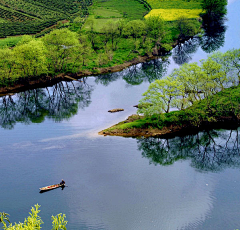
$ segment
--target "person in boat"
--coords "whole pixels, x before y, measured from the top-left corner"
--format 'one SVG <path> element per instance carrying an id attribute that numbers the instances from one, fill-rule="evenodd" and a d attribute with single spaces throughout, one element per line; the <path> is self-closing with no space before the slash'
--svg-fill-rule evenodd
<path id="1" fill-rule="evenodd" d="M 60 184 L 62 186 L 66 185 L 65 184 L 65 182 L 62 178 L 62 182 L 61 180 Z"/>

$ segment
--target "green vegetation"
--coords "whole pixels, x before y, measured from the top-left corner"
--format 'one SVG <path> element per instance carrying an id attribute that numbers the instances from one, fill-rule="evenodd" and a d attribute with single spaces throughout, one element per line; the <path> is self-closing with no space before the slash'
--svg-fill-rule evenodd
<path id="1" fill-rule="evenodd" d="M 201 23 L 196 19 L 189 19 L 183 16 L 176 18 L 172 21 L 168 22 L 157 16 L 143 17 L 151 9 L 145 0 L 127 0 L 123 1 L 111 0 L 106 1 L 96 0 L 89 10 L 90 14 L 84 26 L 82 26 L 85 21 L 83 11 L 88 14 L 88 5 L 91 4 L 91 0 L 72 2 L 71 0 L 63 1 L 52 0 L 46 4 L 43 4 L 45 0 L 38 0 L 35 7 L 45 7 L 42 14 L 40 8 L 36 13 L 32 4 L 32 0 L 28 0 L 25 5 L 25 0 L 18 1 L 0 0 L 0 3 L 9 4 L 9 13 L 15 11 L 29 17 L 28 22 L 22 24 L 20 18 L 14 17 L 14 21 L 10 23 L 0 23 L 0 26 L 12 25 L 6 30 L 22 31 L 22 26 L 26 26 L 28 33 L 36 33 L 31 28 L 28 23 L 36 26 L 38 22 L 43 24 L 50 20 L 58 21 L 57 28 L 62 28 L 53 30 L 49 33 L 51 29 L 42 31 L 41 27 L 37 26 L 37 30 L 42 32 L 34 36 L 24 36 L 16 38 L 9 38 L 0 41 L 0 86 L 4 87 L 19 83 L 24 83 L 31 79 L 35 79 L 46 76 L 53 77 L 61 73 L 74 74 L 87 71 L 97 74 L 99 68 L 116 66 L 140 56 L 150 57 L 165 54 L 171 50 L 176 41 L 180 42 L 190 38 L 200 32 Z M 67 18 L 71 21 L 59 23 L 58 19 L 65 19 Z M 194 3 L 199 1 L 188 1 L 189 6 Z M 5 4 L 2 8 L 8 8 Z M 25 12 L 19 9 L 25 9 Z M 68 29 L 64 28 L 67 25 Z"/>
<path id="2" fill-rule="evenodd" d="M 182 28 L 176 24 L 174 31 L 171 24 L 167 23 L 158 17 L 150 17 L 143 20 L 133 20 L 129 21 L 125 19 L 116 20 L 110 19 L 101 28 L 97 27 L 100 32 L 97 32 L 94 20 L 90 21 L 89 30 L 85 31 L 77 27 L 78 19 L 74 20 L 73 26 L 69 28 L 77 31 L 73 32 L 66 28 L 62 29 L 54 30 L 50 33 L 37 39 L 31 36 L 23 36 L 14 44 L 18 44 L 12 49 L 7 48 L 13 45 L 7 41 L 2 43 L 6 48 L 0 49 L 0 87 L 12 85 L 18 82 L 22 83 L 34 77 L 40 77 L 46 75 L 53 77 L 60 73 L 76 73 L 87 70 L 97 73 L 97 68 L 114 66 L 129 61 L 138 56 L 151 55 L 153 51 L 157 54 L 170 51 L 174 43 L 180 36 L 186 38 L 194 35 L 200 30 L 200 23 L 196 20 L 194 24 L 183 23 Z M 105 10 L 97 10 L 98 14 L 104 14 Z M 114 15 L 119 15 L 116 11 Z"/>
<path id="3" fill-rule="evenodd" d="M 149 11 L 149 9 L 145 4 L 141 4 L 142 1 L 144 3 L 144 1 L 132 0 L 121 0 L 123 1 L 115 0 L 110 0 L 106 1 L 102 0 L 96 0 L 93 5 L 95 9 L 101 8 L 119 12 L 124 18 L 128 18 L 129 20 L 142 19 Z"/>
<path id="4" fill-rule="evenodd" d="M 152 8 L 155 9 L 201 9 L 201 4 L 202 0 L 167 0 L 147 0 L 147 1 Z"/>
<path id="5" fill-rule="evenodd" d="M 123 0 L 125 1 L 111 0 L 105 1 L 99 0 L 94 1 L 94 5 L 90 8 L 89 12 L 89 16 L 85 23 L 83 27 L 83 30 L 87 30 L 87 31 L 91 30 L 92 25 L 95 32 L 100 32 L 103 27 L 107 22 L 110 19 L 117 21 L 122 19 L 131 20 L 143 19 L 144 16 L 149 12 L 149 8 L 143 4 L 140 4 L 139 1 L 135 0 Z"/>
<path id="6" fill-rule="evenodd" d="M 8 215 L 9 217 L 9 214 L 2 212 L 4 213 L 0 213 L 0 223 L 4 224 L 2 228 L 5 230 L 39 230 L 43 227 L 40 226 L 44 223 L 43 222 L 40 216 L 38 215 L 40 211 L 39 209 L 40 205 L 37 204 L 36 206 L 31 208 L 30 216 L 25 219 L 23 223 L 20 222 L 13 225 L 9 220 Z M 61 213 L 56 216 L 52 216 L 52 230 L 64 230 L 68 229 L 66 227 L 68 221 L 65 220 L 66 216 L 65 214 L 61 214 Z M 7 227 L 7 225 L 6 221 L 10 223 Z"/>
<path id="7" fill-rule="evenodd" d="M 14 37 L 9 37 L 4 39 L 0 39 L 0 48 L 13 47 L 17 45 L 17 44 L 22 38 L 21 36 L 18 36 Z"/>
<path id="8" fill-rule="evenodd" d="M 226 7 L 228 2 L 227 0 L 202 0 L 201 6 L 203 10 L 205 10 L 208 16 L 213 17 L 223 17 L 226 13 L 227 11 Z"/>

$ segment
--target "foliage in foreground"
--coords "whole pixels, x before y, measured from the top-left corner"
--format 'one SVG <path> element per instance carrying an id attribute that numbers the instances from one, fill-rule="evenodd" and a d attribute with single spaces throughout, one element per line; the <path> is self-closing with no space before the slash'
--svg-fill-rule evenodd
<path id="1" fill-rule="evenodd" d="M 40 226 L 44 223 L 43 222 L 40 216 L 38 215 L 40 211 L 39 209 L 40 205 L 34 205 L 36 206 L 31 208 L 30 216 L 25 219 L 23 223 L 20 222 L 13 225 L 9 220 L 8 216 L 10 215 L 4 212 L 0 213 L 0 223 L 4 224 L 2 228 L 5 230 L 39 230 L 43 227 Z M 61 213 L 56 216 L 52 216 L 52 230 L 64 230 L 68 229 L 66 227 L 68 221 L 65 220 L 66 216 L 66 215 Z M 6 221 L 10 223 L 7 227 L 7 225 Z"/>

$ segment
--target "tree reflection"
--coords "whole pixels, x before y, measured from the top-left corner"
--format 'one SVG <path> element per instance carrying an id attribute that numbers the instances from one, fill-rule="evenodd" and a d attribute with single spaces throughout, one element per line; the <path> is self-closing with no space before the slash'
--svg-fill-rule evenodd
<path id="1" fill-rule="evenodd" d="M 181 65 L 190 62 L 192 59 L 193 54 L 196 52 L 199 47 L 200 46 L 206 53 L 210 53 L 217 50 L 222 46 L 224 45 L 225 39 L 226 26 L 224 25 L 225 21 L 223 17 L 219 18 L 215 17 L 211 17 L 207 15 L 203 15 L 203 27 L 204 33 L 202 37 L 194 37 L 194 38 L 187 41 L 182 44 L 181 43 L 176 46 L 173 50 L 173 59 L 176 64 Z"/>
<path id="2" fill-rule="evenodd" d="M 213 130 L 199 133 L 196 135 L 191 135 L 179 137 L 176 137 L 172 139 L 148 138 L 143 138 L 137 140 L 139 150 L 142 151 L 142 156 L 149 159 L 150 163 L 164 165 L 170 165 L 179 160 L 184 159 L 191 159 L 191 166 L 199 170 L 204 171 L 219 171 L 225 168 L 230 167 L 240 167 L 239 137 L 238 130 L 224 131 L 217 131 Z"/>
<path id="3" fill-rule="evenodd" d="M 123 79 L 129 84 L 132 85 L 139 85 L 143 82 L 148 82 L 150 83 L 158 79 L 160 79 L 166 74 L 167 70 L 168 67 L 170 63 L 168 58 L 167 56 L 162 58 L 152 60 L 148 62 L 142 63 L 129 67 L 124 73 Z"/>
<path id="4" fill-rule="evenodd" d="M 205 52 L 210 53 L 217 50 L 222 46 L 224 45 L 225 39 L 226 26 L 224 24 L 225 20 L 223 18 L 211 17 L 207 16 L 209 15 L 204 15 L 203 18 L 203 28 L 205 32 L 203 36 L 200 40 L 201 46 L 201 47 Z"/>
<path id="5" fill-rule="evenodd" d="M 173 56 L 172 54 L 173 59 L 176 64 L 181 65 L 185 63 L 187 63 L 192 60 L 192 57 L 193 55 L 197 50 L 199 46 L 199 39 L 197 38 L 193 38 L 183 43 L 178 44 L 173 50 Z"/>
<path id="6" fill-rule="evenodd" d="M 99 83 L 105 86 L 107 86 L 112 82 L 116 81 L 117 80 L 121 77 L 121 73 L 120 75 L 121 72 L 114 72 L 116 73 L 111 73 L 97 76 L 95 80 L 95 81 L 98 85 Z"/>
<path id="7" fill-rule="evenodd" d="M 91 102 L 90 98 L 93 88 L 85 83 L 83 82 L 61 82 L 51 87 L 34 89 L 19 93 L 13 96 L 9 95 L 0 98 L 0 126 L 4 128 L 9 129 L 13 128 L 16 122 L 31 123 L 39 123 L 44 121 L 45 117 L 51 118 L 57 121 L 62 121 L 63 119 L 67 119 L 76 114 L 79 108 L 81 109 L 88 106 Z"/>
<path id="8" fill-rule="evenodd" d="M 97 76 L 95 80 L 95 81 L 98 85 L 99 83 L 105 86 L 107 86 L 112 82 L 116 81 L 121 78 L 125 80 L 128 85 L 139 85 L 144 82 L 148 82 L 150 83 L 158 79 L 160 79 L 166 74 L 168 66 L 169 66 L 170 62 L 167 55 L 164 57 L 158 59 L 154 59 L 150 61 L 131 66 L 128 68 L 120 72 L 111 73 Z"/>

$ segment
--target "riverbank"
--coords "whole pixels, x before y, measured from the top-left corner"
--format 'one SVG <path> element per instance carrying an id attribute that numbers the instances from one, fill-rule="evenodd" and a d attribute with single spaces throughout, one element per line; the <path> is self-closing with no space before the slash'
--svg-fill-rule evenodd
<path id="1" fill-rule="evenodd" d="M 81 80 L 81 78 L 89 76 L 94 76 L 102 74 L 112 73 L 121 71 L 133 65 L 134 65 L 156 59 L 160 58 L 160 56 L 148 55 L 140 57 L 142 56 L 137 57 L 130 61 L 128 61 L 122 64 L 110 67 L 95 68 L 92 70 L 85 70 L 75 74 L 67 73 L 62 73 L 55 76 L 54 77 L 50 76 L 38 77 L 34 77 L 26 79 L 21 79 L 18 81 L 14 83 L 14 85 L 4 87 L 0 88 L 0 96 L 3 96 L 12 93 L 16 93 L 31 89 L 51 86 L 59 82 L 64 81 Z"/>
<path id="2" fill-rule="evenodd" d="M 35 77 L 21 78 L 12 85 L 0 87 L 0 97 L 8 94 L 17 93 L 27 90 L 31 89 L 47 87 L 51 86 L 62 81 L 80 80 L 85 77 L 91 76 L 95 76 L 103 74 L 107 74 L 121 71 L 131 66 L 150 61 L 156 59 L 162 58 L 170 52 L 159 52 L 161 53 L 151 54 L 136 57 L 129 61 L 127 61 L 122 64 L 117 65 L 108 67 L 95 67 L 92 69 L 86 69 L 74 74 L 72 73 L 61 73 L 55 76 L 47 76 L 49 75 L 39 77 L 39 76 Z M 193 39 L 193 36 L 190 36 L 183 40 L 177 41 L 172 45 L 172 49 L 178 45 L 183 44 L 187 41 Z"/>
<path id="3" fill-rule="evenodd" d="M 170 137 L 180 135 L 184 135 L 192 133 L 196 133 L 202 130 L 208 129 L 237 128 L 240 124 L 240 86 L 236 87 L 232 87 L 224 90 L 214 95 L 196 103 L 192 106 L 184 110 L 177 111 L 173 111 L 169 113 L 147 117 L 135 115 L 130 116 L 128 119 L 98 133 L 100 135 L 122 136 L 127 137 L 137 137 L 141 136 L 148 137 L 152 136 L 163 137 Z"/>

